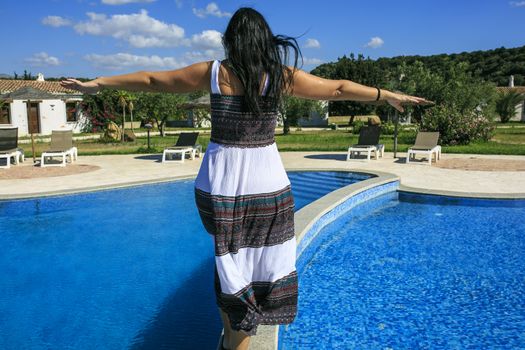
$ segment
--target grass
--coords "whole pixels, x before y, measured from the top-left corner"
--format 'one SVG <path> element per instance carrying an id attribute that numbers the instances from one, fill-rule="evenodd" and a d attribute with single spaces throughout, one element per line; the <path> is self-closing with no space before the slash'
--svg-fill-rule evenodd
<path id="1" fill-rule="evenodd" d="M 349 145 L 357 143 L 358 137 L 345 130 L 312 130 L 304 129 L 300 131 L 293 131 L 288 135 L 283 135 L 279 130 L 276 134 L 276 141 L 280 151 L 346 151 Z M 495 135 L 491 141 L 457 146 L 443 146 L 443 152 L 447 153 L 525 155 L 525 123 L 519 124 L 504 124 L 504 128 L 498 123 Z M 177 136 L 151 136 L 151 149 L 147 150 L 147 137 L 140 137 L 134 142 L 116 143 L 103 143 L 96 140 L 83 140 L 75 141 L 81 155 L 133 154 L 138 153 L 161 153 L 165 147 L 175 144 Z M 398 152 L 404 152 L 414 143 L 415 133 L 404 129 L 400 134 L 398 140 Z M 393 151 L 393 135 L 381 135 L 381 141 L 385 146 L 386 151 Z M 37 156 L 49 147 L 48 143 L 36 142 L 35 149 Z M 206 149 L 211 135 L 201 133 L 198 142 Z M 31 157 L 31 147 L 28 143 L 23 145 L 27 156 Z M 172 130 L 189 130 L 185 129 L 175 128 Z"/>
<path id="2" fill-rule="evenodd" d="M 79 140 L 74 142 L 79 151 L 79 155 L 98 155 L 121 154 L 148 153 L 161 153 L 165 147 L 174 145 L 176 142 L 176 136 L 170 136 L 162 137 L 158 136 L 152 136 L 150 139 L 150 150 L 147 149 L 147 137 L 140 137 L 134 142 L 118 142 L 104 143 L 97 140 Z M 41 153 L 49 148 L 49 143 L 43 142 L 35 142 L 35 152 L 38 157 Z M 205 148 L 209 141 L 209 135 L 206 135 L 199 137 L 198 142 Z M 32 157 L 31 144 L 24 144 L 23 146 L 26 156 L 27 157 Z"/>
<path id="3" fill-rule="evenodd" d="M 496 133 L 492 140 L 496 143 L 499 143 L 509 145 L 521 145 L 522 148 L 525 144 L 525 128 L 523 123 L 520 125 L 513 125 L 506 128 L 500 127 L 496 128 Z"/>

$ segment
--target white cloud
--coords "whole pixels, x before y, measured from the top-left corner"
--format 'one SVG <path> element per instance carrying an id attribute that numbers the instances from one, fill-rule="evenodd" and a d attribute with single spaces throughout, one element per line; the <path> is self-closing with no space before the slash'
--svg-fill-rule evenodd
<path id="1" fill-rule="evenodd" d="M 306 65 L 318 65 L 322 63 L 324 62 L 320 59 L 316 58 L 311 58 L 303 57 L 303 63 Z"/>
<path id="2" fill-rule="evenodd" d="M 194 34 L 191 40 L 192 46 L 199 48 L 218 49 L 222 48 L 222 34 L 215 30 L 205 30 L 199 34 Z"/>
<path id="3" fill-rule="evenodd" d="M 208 16 L 213 16 L 221 18 L 224 17 L 230 17 L 233 15 L 230 13 L 221 11 L 218 6 L 215 2 L 211 2 L 203 9 L 199 9 L 193 8 L 193 12 L 196 16 L 200 18 L 204 18 Z"/>
<path id="4" fill-rule="evenodd" d="M 379 37 L 372 37 L 370 41 L 365 45 L 365 47 L 370 48 L 380 48 L 384 43 L 383 39 L 382 39 Z"/>
<path id="5" fill-rule="evenodd" d="M 132 3 L 150 3 L 156 1 L 154 0 L 102 0 L 100 1 L 104 4 L 111 5 L 120 5 Z"/>
<path id="6" fill-rule="evenodd" d="M 77 23 L 74 27 L 77 32 L 81 34 L 88 34 L 102 36 L 110 36 L 114 38 L 126 41 L 132 46 L 141 48 L 150 47 L 171 47 L 185 45 L 189 45 L 189 40 L 185 38 L 185 33 L 183 28 L 175 24 L 169 24 L 158 20 L 149 16 L 147 10 L 142 10 L 138 13 L 134 14 L 113 15 L 109 17 L 104 14 L 90 12 L 86 14 L 90 20 Z"/>
<path id="7" fill-rule="evenodd" d="M 176 69 L 184 67 L 196 62 L 206 61 L 223 58 L 224 54 L 222 50 L 207 49 L 200 51 L 189 51 L 183 54 L 181 58 L 169 57 L 162 57 L 155 55 L 149 56 L 139 55 L 135 55 L 127 53 L 120 53 L 107 55 L 91 54 L 84 56 L 84 59 L 92 63 L 97 68 L 105 70 L 109 70 L 144 69 Z"/>
<path id="8" fill-rule="evenodd" d="M 61 64 L 60 60 L 57 58 L 53 56 L 49 56 L 46 52 L 35 53 L 31 58 L 26 58 L 25 61 L 33 66 L 41 67 L 44 66 L 57 66 Z"/>
<path id="9" fill-rule="evenodd" d="M 175 0 L 175 5 L 176 3 L 177 8 L 179 8 L 179 9 L 183 7 L 183 1 L 181 0 Z"/>
<path id="10" fill-rule="evenodd" d="M 190 51 L 185 53 L 184 56 L 185 60 L 186 60 L 191 63 L 203 61 L 215 60 L 216 59 L 222 60 L 224 57 L 224 51 L 222 50 L 208 49 L 207 50 L 199 51 Z"/>
<path id="11" fill-rule="evenodd" d="M 307 39 L 307 40 L 304 47 L 307 48 L 315 48 L 317 49 L 321 47 L 320 42 L 316 39 L 309 38 L 311 39 Z"/>
<path id="12" fill-rule="evenodd" d="M 513 7 L 525 7 L 525 1 L 511 1 L 509 4 Z"/>
<path id="13" fill-rule="evenodd" d="M 42 24 L 54 27 L 68 26 L 72 24 L 70 20 L 67 19 L 60 16 L 48 16 L 42 19 Z"/>
<path id="14" fill-rule="evenodd" d="M 107 55 L 91 54 L 84 56 L 84 59 L 91 62 L 95 67 L 108 70 L 121 70 L 130 68 L 139 69 L 153 68 L 154 69 L 178 69 L 189 64 L 173 57 L 161 57 L 156 55 L 148 56 L 142 56 L 125 53 L 116 53 L 118 54 Z"/>

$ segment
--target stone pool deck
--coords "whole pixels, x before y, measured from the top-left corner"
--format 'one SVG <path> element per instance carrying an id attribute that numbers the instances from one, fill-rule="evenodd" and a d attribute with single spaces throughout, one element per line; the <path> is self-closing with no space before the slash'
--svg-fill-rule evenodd
<path id="1" fill-rule="evenodd" d="M 388 153 L 382 158 L 368 162 L 361 160 L 346 161 L 346 154 L 342 152 L 282 152 L 281 157 L 286 168 L 290 170 L 308 169 L 368 171 L 379 171 L 393 174 L 400 178 L 402 189 L 424 192 L 435 192 L 453 195 L 511 197 L 525 198 L 525 171 L 477 171 L 439 168 L 422 163 L 405 164 L 404 154 L 400 154 L 401 158 L 394 159 L 392 153 Z M 150 155 L 79 156 L 78 164 L 92 165 L 101 168 L 93 171 L 70 175 L 27 179 L 0 179 L 0 199 L 18 198 L 67 193 L 142 184 L 152 182 L 170 181 L 179 178 L 195 176 L 201 163 L 201 159 L 187 160 L 183 163 L 160 164 L 160 154 Z M 525 161 L 525 156 L 473 155 L 443 154 L 443 159 L 460 158 L 468 159 L 473 158 L 516 160 Z M 11 171 L 14 167 L 31 166 L 32 159 L 28 159 L 24 164 L 0 171 Z"/>

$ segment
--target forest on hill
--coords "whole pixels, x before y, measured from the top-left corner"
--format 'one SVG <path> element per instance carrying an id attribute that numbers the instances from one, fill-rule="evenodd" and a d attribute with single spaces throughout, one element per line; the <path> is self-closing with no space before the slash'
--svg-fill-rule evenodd
<path id="1" fill-rule="evenodd" d="M 352 80 L 365 83 L 375 79 L 377 84 L 391 78 L 391 74 L 401 65 L 412 65 L 418 61 L 422 63 L 424 67 L 434 72 L 440 72 L 446 69 L 452 63 L 467 63 L 467 69 L 473 76 L 500 86 L 508 86 L 509 75 L 514 75 L 515 86 L 525 86 L 525 46 L 515 48 L 507 48 L 503 47 L 491 50 L 478 51 L 449 54 L 442 54 L 427 56 L 398 56 L 390 58 L 380 58 L 375 60 L 359 55 L 357 57 L 353 54 L 339 58 L 336 62 L 326 63 L 319 66 L 312 70 L 312 74 L 328 77 L 334 77 L 338 72 L 355 72 L 355 77 L 364 78 L 364 82 L 354 78 Z M 365 67 L 365 71 L 360 74 L 354 71 Z"/>

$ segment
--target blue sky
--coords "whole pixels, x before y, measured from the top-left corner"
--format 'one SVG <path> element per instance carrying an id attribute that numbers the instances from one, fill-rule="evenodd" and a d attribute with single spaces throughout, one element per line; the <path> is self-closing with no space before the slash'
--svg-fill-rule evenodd
<path id="1" fill-rule="evenodd" d="M 22 73 L 25 68 L 34 74 L 41 72 L 46 76 L 60 76 L 93 77 L 142 70 L 164 70 L 178 68 L 194 62 L 222 57 L 220 35 L 224 30 L 232 13 L 241 6 L 251 6 L 261 12 L 267 19 L 275 33 L 298 37 L 305 60 L 304 70 L 310 70 L 320 63 L 333 61 L 352 52 L 375 58 L 402 55 L 425 55 L 491 49 L 503 46 L 514 47 L 525 45 L 525 1 L 487 0 L 483 1 L 463 0 L 439 0 L 357 1 L 353 0 L 315 1 L 266 1 L 135 0 L 0 0 L 0 28 L 3 43 L 0 55 L 0 74 Z"/>

